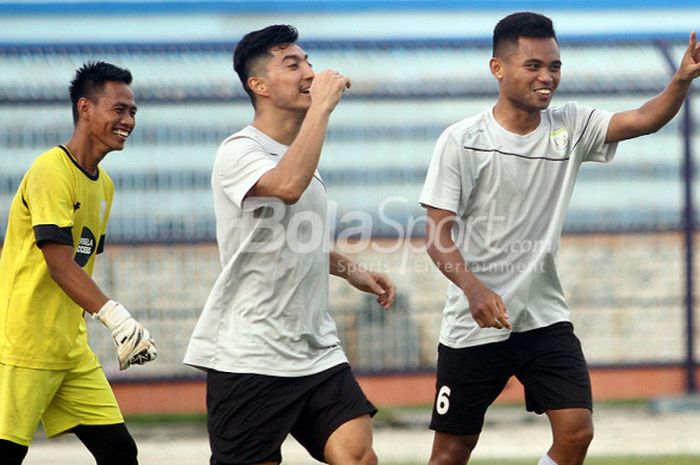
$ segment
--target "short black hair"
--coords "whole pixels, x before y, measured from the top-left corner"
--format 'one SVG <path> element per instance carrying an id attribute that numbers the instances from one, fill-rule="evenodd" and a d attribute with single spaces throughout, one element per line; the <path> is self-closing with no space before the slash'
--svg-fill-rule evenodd
<path id="1" fill-rule="evenodd" d="M 552 38 L 557 39 L 551 19 L 541 14 L 530 12 L 517 12 L 509 15 L 500 20 L 494 28 L 493 37 L 493 57 L 497 54 L 505 43 L 517 43 L 520 37 L 535 38 Z"/>
<path id="2" fill-rule="evenodd" d="M 82 98 L 87 98 L 94 102 L 96 98 L 96 94 L 101 93 L 104 89 L 105 83 L 109 81 L 122 82 L 130 86 L 132 79 L 132 74 L 128 69 L 122 68 L 106 62 L 100 61 L 92 62 L 90 61 L 85 63 L 77 70 L 73 79 L 70 83 L 69 92 L 72 108 L 73 118 L 74 124 L 77 123 L 79 115 L 77 105 L 78 101 Z"/>
<path id="3" fill-rule="evenodd" d="M 298 32 L 296 28 L 290 25 L 272 25 L 263 29 L 251 32 L 245 35 L 238 43 L 235 48 L 233 56 L 233 66 L 242 84 L 245 91 L 249 96 L 253 105 L 255 105 L 254 94 L 248 86 L 247 81 L 250 76 L 256 60 L 263 56 L 270 55 L 270 50 L 275 47 L 282 47 L 296 43 L 298 36 Z"/>

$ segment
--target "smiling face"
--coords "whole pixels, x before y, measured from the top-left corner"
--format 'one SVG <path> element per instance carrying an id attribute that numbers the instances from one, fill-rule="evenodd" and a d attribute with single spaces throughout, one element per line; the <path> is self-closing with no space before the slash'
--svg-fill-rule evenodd
<path id="1" fill-rule="evenodd" d="M 84 98 L 79 100 L 80 117 L 78 122 L 84 125 L 94 146 L 99 147 L 103 153 L 115 150 L 122 150 L 127 139 L 135 126 L 135 117 L 137 109 L 133 93 L 128 85 L 122 82 L 112 81 L 106 81 L 101 92 L 96 92 L 92 99 Z"/>
<path id="2" fill-rule="evenodd" d="M 264 101 L 279 109 L 295 112 L 306 112 L 311 104 L 311 99 L 309 91 L 314 77 L 314 72 L 306 54 L 302 48 L 295 44 L 277 47 L 270 50 L 270 56 L 264 58 L 254 67 L 253 72 L 248 81 L 249 86 L 257 96 L 256 105 Z"/>
<path id="3" fill-rule="evenodd" d="M 528 113 L 538 113 L 548 107 L 560 81 L 562 63 L 560 59 L 558 44 L 554 38 L 537 38 L 519 37 L 517 45 L 514 43 L 505 47 L 498 57 L 492 58 L 490 65 L 492 73 L 499 83 L 499 103 L 508 106 L 513 110 Z"/>

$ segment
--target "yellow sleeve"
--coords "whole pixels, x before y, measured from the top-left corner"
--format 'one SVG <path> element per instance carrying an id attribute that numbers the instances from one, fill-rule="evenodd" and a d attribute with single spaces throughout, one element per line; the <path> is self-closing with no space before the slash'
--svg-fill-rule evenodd
<path id="1" fill-rule="evenodd" d="M 27 173 L 24 188 L 22 192 L 22 199 L 29 211 L 37 243 L 47 240 L 73 245 L 71 230 L 74 223 L 74 206 L 76 201 L 75 190 L 69 178 L 70 174 L 65 171 L 61 166 L 51 162 L 51 158 L 47 157 L 38 160 Z"/>

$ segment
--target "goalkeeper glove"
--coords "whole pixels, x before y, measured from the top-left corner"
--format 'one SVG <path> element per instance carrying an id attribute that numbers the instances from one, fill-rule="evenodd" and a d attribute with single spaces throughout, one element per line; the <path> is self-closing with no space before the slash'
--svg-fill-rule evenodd
<path id="1" fill-rule="evenodd" d="M 124 370 L 133 364 L 142 364 L 154 360 L 157 356 L 157 348 L 148 331 L 137 321 L 133 318 L 124 306 L 110 299 L 98 312 L 93 314 L 93 318 L 97 318 L 110 330 L 117 349 L 120 370 Z"/>

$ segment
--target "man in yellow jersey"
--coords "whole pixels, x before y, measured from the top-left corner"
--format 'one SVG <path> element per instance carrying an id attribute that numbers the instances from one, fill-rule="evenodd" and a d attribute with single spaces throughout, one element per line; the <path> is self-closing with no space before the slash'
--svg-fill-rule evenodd
<path id="1" fill-rule="evenodd" d="M 76 434 L 94 456 L 98 465 L 137 465 L 136 445 L 126 428 L 114 395 L 95 355 L 88 346 L 84 310 L 99 319 L 112 332 L 121 369 L 152 360 L 157 356 L 156 348 L 147 330 L 121 305 L 108 298 L 91 278 L 96 254 L 102 252 L 114 188 L 111 179 L 97 165 L 110 151 L 122 149 L 135 124 L 136 105 L 130 86 L 133 77 L 129 71 L 105 62 L 90 62 L 78 69 L 69 87 L 75 131 L 68 143 L 53 148 L 38 157 L 24 176 L 10 207 L 8 226 L 0 260 L 0 424 L 0 456 L 4 465 L 22 463 L 40 419 L 49 438 L 68 431 Z"/>

